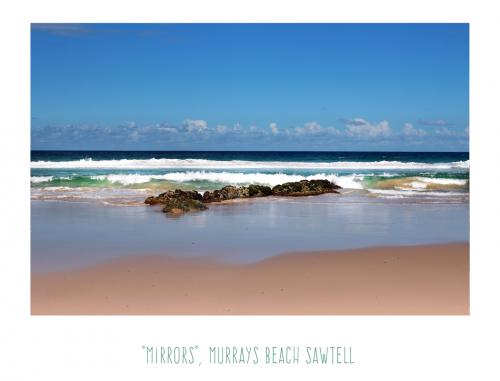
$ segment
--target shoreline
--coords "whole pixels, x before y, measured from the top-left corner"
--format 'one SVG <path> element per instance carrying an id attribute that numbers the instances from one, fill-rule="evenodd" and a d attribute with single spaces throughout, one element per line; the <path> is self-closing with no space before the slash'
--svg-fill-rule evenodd
<path id="1" fill-rule="evenodd" d="M 31 273 L 31 315 L 469 315 L 469 242 L 428 245 L 404 246 L 384 246 L 345 250 L 290 253 L 279 255 L 250 264 L 223 263 L 207 259 L 189 259 L 158 256 L 131 257 L 116 259 L 94 266 L 52 273 Z"/>

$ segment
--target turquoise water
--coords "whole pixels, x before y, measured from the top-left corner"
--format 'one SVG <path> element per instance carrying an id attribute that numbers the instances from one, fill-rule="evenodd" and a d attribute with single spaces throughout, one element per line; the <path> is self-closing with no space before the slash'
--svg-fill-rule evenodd
<path id="1" fill-rule="evenodd" d="M 468 199 L 469 179 L 469 153 L 381 152 L 196 152 L 182 151 L 160 152 L 128 151 L 32 151 L 31 156 L 31 192 L 33 200 L 54 200 L 87 201 L 124 205 L 139 204 L 146 196 L 170 189 L 193 189 L 200 192 L 220 188 L 226 185 L 240 185 L 259 184 L 273 186 L 285 182 L 306 179 L 328 179 L 348 190 L 362 190 L 370 196 L 388 198 L 421 197 L 428 199 L 440 199 L 444 202 Z"/>
<path id="2" fill-rule="evenodd" d="M 91 265 L 122 256 L 152 254 L 182 256 L 207 256 L 225 261 L 255 262 L 284 252 L 345 249 L 379 245 L 409 245 L 469 241 L 469 153 L 386 153 L 360 152 L 356 153 L 262 152 L 87 152 L 33 151 L 31 159 L 31 260 L 33 271 L 50 271 Z M 299 198 L 270 197 L 210 205 L 208 210 L 174 218 L 161 213 L 159 208 L 146 206 L 143 202 L 146 197 L 168 189 L 194 189 L 201 192 L 230 184 L 234 185 L 263 184 L 272 186 L 283 182 L 325 177 L 343 187 L 341 193 Z"/>

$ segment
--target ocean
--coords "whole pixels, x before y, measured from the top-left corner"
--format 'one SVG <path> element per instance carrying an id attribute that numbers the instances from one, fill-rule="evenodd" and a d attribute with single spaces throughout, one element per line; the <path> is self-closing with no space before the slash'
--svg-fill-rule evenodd
<path id="1" fill-rule="evenodd" d="M 389 245 L 410 245 L 469 241 L 469 153 L 329 152 L 233 152 L 31 151 L 31 263 L 33 271 L 53 271 L 92 265 L 124 256 L 167 255 L 186 257 L 210 257 L 218 260 L 248 263 L 259 261 L 285 252 L 345 249 Z M 161 212 L 161 207 L 150 207 L 143 202 L 146 197 L 170 189 L 194 189 L 200 192 L 229 185 L 265 184 L 271 186 L 289 181 L 327 178 L 341 186 L 341 193 L 306 197 L 267 197 L 210 204 L 208 210 L 172 217 Z"/>
<path id="2" fill-rule="evenodd" d="M 240 185 L 259 184 L 272 186 L 286 182 L 307 179 L 327 179 L 341 186 L 344 192 L 353 192 L 373 197 L 389 199 L 410 199 L 422 202 L 467 202 L 469 195 L 469 154 L 465 152 L 268 152 L 166 151 L 31 151 L 31 199 L 36 200 L 55 200 L 92 202 L 117 205 L 140 205 L 147 196 L 171 189 L 191 189 L 201 192 L 220 188 L 226 185 Z"/>

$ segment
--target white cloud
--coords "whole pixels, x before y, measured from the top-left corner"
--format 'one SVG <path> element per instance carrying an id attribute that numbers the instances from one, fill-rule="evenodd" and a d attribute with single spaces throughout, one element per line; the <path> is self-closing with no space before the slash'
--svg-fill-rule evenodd
<path id="1" fill-rule="evenodd" d="M 303 127 L 295 127 L 294 131 L 297 135 L 316 134 L 320 133 L 322 130 L 322 128 L 320 124 L 314 121 L 313 122 L 309 122 L 305 123 Z"/>
<path id="2" fill-rule="evenodd" d="M 406 123 L 395 131 L 391 130 L 388 121 L 384 120 L 376 123 L 360 118 L 340 120 L 346 125 L 338 129 L 332 126 L 324 127 L 314 120 L 299 126 L 284 127 L 273 121 L 266 126 L 231 124 L 209 126 L 205 120 L 186 119 L 181 125 L 171 125 L 167 123 L 144 125 L 128 122 L 115 126 L 83 125 L 49 125 L 32 130 L 32 140 L 40 146 L 53 145 L 51 146 L 84 147 L 89 144 L 104 146 L 112 145 L 117 146 L 135 146 L 145 146 L 158 143 L 179 146 L 197 143 L 217 144 L 221 142 L 240 144 L 282 144 L 287 147 L 299 144 L 313 144 L 317 147 L 335 144 L 347 147 L 356 140 L 358 145 L 360 140 L 367 144 L 398 144 L 422 144 L 422 142 L 442 142 L 439 144 L 468 144 L 468 127 L 455 128 L 446 126 L 419 128 L 418 122 Z"/>
<path id="3" fill-rule="evenodd" d="M 440 127 L 442 128 L 439 128 L 434 131 L 434 135 L 441 137 L 450 138 L 464 139 L 468 139 L 469 135 L 469 126 L 464 129 L 457 129 L 445 127 Z"/>
<path id="4" fill-rule="evenodd" d="M 314 133 L 312 134 L 318 133 L 322 131 L 322 128 L 319 123 L 315 122 L 306 122 L 304 126 L 305 130 L 309 132 L 310 133 Z"/>
<path id="5" fill-rule="evenodd" d="M 338 129 L 332 126 L 330 127 L 328 127 L 324 128 L 324 131 L 332 135 L 342 136 L 342 132 Z"/>
<path id="6" fill-rule="evenodd" d="M 455 136 L 456 134 L 455 132 L 446 127 L 443 127 L 438 129 L 434 132 L 438 135 L 445 136 Z"/>
<path id="7" fill-rule="evenodd" d="M 208 128 L 208 123 L 204 120 L 197 120 L 187 119 L 183 121 L 183 125 L 187 130 L 189 132 L 196 132 L 200 133 L 206 131 Z"/>
<path id="8" fill-rule="evenodd" d="M 385 137 L 389 136 L 391 133 L 391 131 L 388 120 L 384 120 L 378 123 L 373 124 L 361 118 L 355 118 L 355 119 L 346 121 L 346 135 L 350 137 L 366 138 Z"/>
<path id="9" fill-rule="evenodd" d="M 291 130 L 287 129 L 284 130 L 285 135 L 290 136 L 305 136 L 325 134 L 338 136 L 342 135 L 341 131 L 334 127 L 333 126 L 329 127 L 325 127 L 321 126 L 318 122 L 313 121 L 305 123 L 302 127 L 296 127 Z"/>
<path id="10" fill-rule="evenodd" d="M 408 122 L 404 124 L 403 129 L 403 134 L 407 136 L 411 136 L 422 137 L 428 134 L 427 133 L 425 130 L 416 128 L 410 123 L 409 124 Z"/>
<path id="11" fill-rule="evenodd" d="M 276 122 L 273 122 L 269 124 L 269 129 L 270 127 L 271 133 L 272 135 L 276 135 L 280 133 L 279 132 L 278 126 Z"/>
<path id="12" fill-rule="evenodd" d="M 159 127 L 158 126 L 157 131 L 170 133 L 174 133 L 174 134 L 178 133 L 178 130 L 176 128 L 172 127 Z"/>

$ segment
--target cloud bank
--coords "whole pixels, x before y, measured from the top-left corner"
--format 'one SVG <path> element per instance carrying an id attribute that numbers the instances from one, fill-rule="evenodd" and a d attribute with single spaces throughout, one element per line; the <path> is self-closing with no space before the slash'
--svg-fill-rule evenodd
<path id="1" fill-rule="evenodd" d="M 415 127 L 413 123 L 407 122 L 400 126 L 391 127 L 388 120 L 372 121 L 358 117 L 351 119 L 341 119 L 340 126 L 322 125 L 314 120 L 301 125 L 284 127 L 279 126 L 276 121 L 262 127 L 254 125 L 244 126 L 238 123 L 230 125 L 217 124 L 212 126 L 204 119 L 187 119 L 178 124 L 160 123 L 145 125 L 129 122 L 116 126 L 89 125 L 85 124 L 65 125 L 50 125 L 32 129 L 32 149 L 138 149 L 250 149 L 286 149 L 361 150 L 370 149 L 374 150 L 418 149 L 468 150 L 469 128 L 461 129 L 438 125 Z"/>

